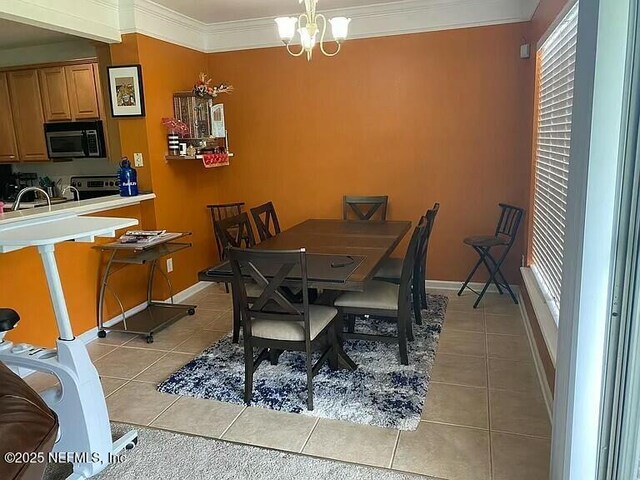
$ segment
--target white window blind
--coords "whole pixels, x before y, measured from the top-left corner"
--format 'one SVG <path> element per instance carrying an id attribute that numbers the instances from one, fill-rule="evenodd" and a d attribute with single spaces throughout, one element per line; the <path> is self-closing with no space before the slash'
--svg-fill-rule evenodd
<path id="1" fill-rule="evenodd" d="M 544 42 L 537 52 L 538 97 L 537 102 L 537 126 L 532 245 L 532 269 L 544 293 L 557 321 L 557 315 L 560 303 L 566 216 L 569 159 L 570 149 L 578 15 L 578 3 L 576 3 Z"/>

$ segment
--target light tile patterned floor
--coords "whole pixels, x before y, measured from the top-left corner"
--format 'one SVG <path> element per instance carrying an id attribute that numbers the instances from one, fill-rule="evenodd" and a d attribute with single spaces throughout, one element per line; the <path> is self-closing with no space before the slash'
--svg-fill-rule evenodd
<path id="1" fill-rule="evenodd" d="M 211 286 L 188 300 L 198 305 L 197 315 L 182 320 L 157 335 L 153 344 L 129 335 L 113 333 L 87 346 L 101 376 L 111 420 L 125 422 L 322 457 L 429 475 L 448 480 L 543 480 L 547 478 L 550 449 L 550 425 L 519 309 L 504 297 L 489 295 L 478 310 L 471 309 L 475 296 L 456 297 L 455 292 L 440 291 L 451 297 L 421 423 L 416 431 L 408 432 L 309 417 L 257 408 L 158 393 L 154 386 L 229 331 L 231 326 L 230 299 L 219 286 Z M 56 383 L 50 376 L 35 373 L 27 379 L 38 391 Z"/>

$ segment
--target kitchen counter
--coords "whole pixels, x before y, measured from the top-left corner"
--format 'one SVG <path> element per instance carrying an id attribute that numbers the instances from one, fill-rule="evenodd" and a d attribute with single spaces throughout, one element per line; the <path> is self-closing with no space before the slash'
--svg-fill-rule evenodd
<path id="1" fill-rule="evenodd" d="M 47 221 L 59 218 L 66 218 L 89 214 L 138 204 L 143 201 L 150 200 L 156 198 L 155 193 L 142 193 L 133 197 L 122 197 L 119 195 L 114 195 L 91 199 L 76 201 L 70 201 L 53 205 L 50 207 L 46 206 L 38 207 L 15 211 L 6 211 L 0 215 L 0 231 L 5 228 L 12 228 L 30 223 L 38 223 L 42 221 Z"/>

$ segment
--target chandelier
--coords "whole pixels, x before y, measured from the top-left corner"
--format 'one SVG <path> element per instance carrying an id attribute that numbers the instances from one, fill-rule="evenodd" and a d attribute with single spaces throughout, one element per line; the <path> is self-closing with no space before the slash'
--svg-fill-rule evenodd
<path id="1" fill-rule="evenodd" d="M 279 34 L 287 49 L 290 54 L 296 57 L 307 54 L 307 61 L 311 60 L 314 48 L 318 42 L 321 52 L 326 56 L 331 57 L 336 55 L 340 50 L 342 42 L 347 39 L 348 27 L 351 19 L 344 17 L 335 17 L 328 20 L 331 25 L 332 34 L 337 46 L 334 52 L 326 52 L 324 45 L 325 35 L 327 28 L 327 21 L 324 15 L 315 12 L 318 0 L 299 0 L 300 4 L 305 2 L 306 12 L 297 17 L 281 17 L 274 19 L 278 26 Z M 291 49 L 291 43 L 295 36 L 296 32 L 299 34 L 301 47 L 300 51 L 296 52 Z M 317 37 L 320 34 L 319 42 Z"/>

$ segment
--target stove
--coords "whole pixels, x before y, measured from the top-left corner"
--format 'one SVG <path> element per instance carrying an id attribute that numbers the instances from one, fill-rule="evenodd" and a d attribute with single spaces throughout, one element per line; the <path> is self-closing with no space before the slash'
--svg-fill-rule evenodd
<path id="1" fill-rule="evenodd" d="M 81 200 L 90 199 L 119 194 L 119 181 L 117 175 L 109 176 L 74 176 L 70 178 L 70 185 L 78 189 Z"/>

